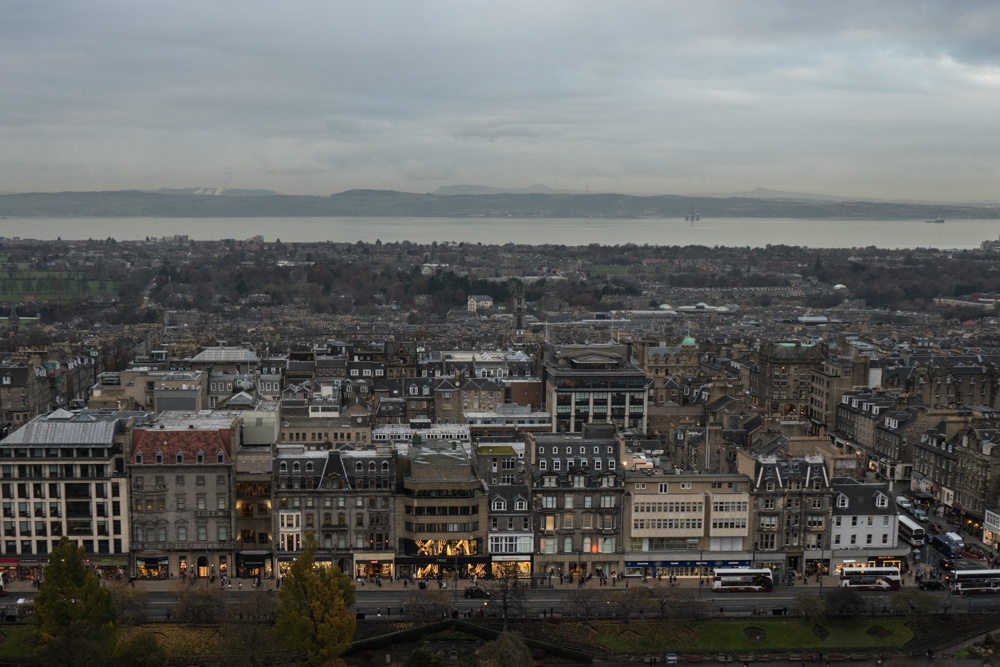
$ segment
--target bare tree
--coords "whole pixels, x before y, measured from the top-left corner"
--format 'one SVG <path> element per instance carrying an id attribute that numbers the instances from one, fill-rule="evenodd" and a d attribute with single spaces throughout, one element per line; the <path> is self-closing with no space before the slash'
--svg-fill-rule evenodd
<path id="1" fill-rule="evenodd" d="M 147 621 L 148 595 L 144 589 L 134 587 L 123 581 L 109 581 L 106 586 L 109 591 L 112 605 L 121 624 L 131 626 L 139 626 Z"/>
<path id="2" fill-rule="evenodd" d="M 675 588 L 658 583 L 648 588 L 649 599 L 658 610 L 660 618 L 666 619 L 695 617 L 701 615 L 703 608 L 702 602 L 695 597 L 694 591 L 687 589 Z"/>
<path id="3" fill-rule="evenodd" d="M 192 625 L 202 625 L 216 623 L 220 616 L 224 604 L 220 590 L 213 586 L 204 584 L 195 579 L 190 583 L 180 582 L 177 595 L 177 620 Z"/>
<path id="4" fill-rule="evenodd" d="M 825 609 L 823 600 L 816 592 L 809 590 L 800 590 L 795 595 L 793 601 L 793 606 L 796 611 L 806 618 L 811 618 L 821 616 Z"/>
<path id="5" fill-rule="evenodd" d="M 411 590 L 407 596 L 405 606 L 407 616 L 417 622 L 430 622 L 441 619 L 444 614 L 451 608 L 451 604 L 446 593 L 442 590 L 436 589 L 434 590 Z"/>
<path id="6" fill-rule="evenodd" d="M 526 597 L 524 582 L 519 580 L 517 568 L 511 563 L 503 563 L 496 566 L 493 579 L 486 588 L 490 595 L 490 608 L 499 609 L 503 620 L 502 631 L 506 633 L 508 626 L 508 617 L 523 614 Z"/>
<path id="7" fill-rule="evenodd" d="M 569 601 L 575 611 L 587 621 L 590 621 L 597 617 L 599 610 L 608 606 L 605 601 L 604 595 L 598 590 L 590 588 L 577 588 L 569 595 Z"/>
<path id="8" fill-rule="evenodd" d="M 624 625 L 628 625 L 632 617 L 638 612 L 642 612 L 645 606 L 651 600 L 651 595 L 647 588 L 641 587 L 621 590 L 611 595 L 609 602 L 612 609 L 621 620 Z"/>

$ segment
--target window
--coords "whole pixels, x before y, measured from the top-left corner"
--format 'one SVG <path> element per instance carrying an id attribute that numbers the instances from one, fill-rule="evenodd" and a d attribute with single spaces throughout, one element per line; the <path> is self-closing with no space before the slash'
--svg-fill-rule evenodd
<path id="1" fill-rule="evenodd" d="M 203 475 L 199 475 L 197 476 L 196 477 L 196 485 L 199 486 L 205 486 L 205 478 Z"/>
<path id="2" fill-rule="evenodd" d="M 155 460 L 157 464 L 162 464 L 164 460 L 163 456 L 163 452 L 158 450 L 155 455 Z"/>
<path id="3" fill-rule="evenodd" d="M 184 456 L 182 451 L 178 451 L 176 455 L 176 459 L 175 459 L 177 464 L 183 464 L 184 460 Z"/>
<path id="4" fill-rule="evenodd" d="M 177 528 L 177 538 L 179 542 L 187 542 L 187 527 L 183 525 L 179 525 Z"/>
<path id="5" fill-rule="evenodd" d="M 141 451 L 142 450 L 137 450 L 135 454 L 135 463 L 138 464 L 142 464 L 143 462 L 143 455 Z"/>
<path id="6" fill-rule="evenodd" d="M 542 507 L 546 509 L 554 509 L 556 506 L 556 496 L 547 495 L 542 497 Z"/>
<path id="7" fill-rule="evenodd" d="M 199 449 L 196 453 L 196 463 L 199 464 L 203 464 L 204 462 L 204 453 L 203 451 Z"/>

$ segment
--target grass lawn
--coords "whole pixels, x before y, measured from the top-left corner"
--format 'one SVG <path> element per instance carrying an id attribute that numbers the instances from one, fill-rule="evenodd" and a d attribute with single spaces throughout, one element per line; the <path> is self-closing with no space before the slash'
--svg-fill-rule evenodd
<path id="1" fill-rule="evenodd" d="M 18 658 L 33 657 L 35 653 L 35 647 L 33 635 L 34 626 L 23 624 L 0 626 L 0 658 Z"/>
<path id="2" fill-rule="evenodd" d="M 758 619 L 718 620 L 660 623 L 632 623 L 627 629 L 619 623 L 594 623 L 592 641 L 615 653 L 658 652 L 669 650 L 716 651 L 833 650 L 895 649 L 903 646 L 913 638 L 913 633 L 903 618 L 823 619 Z"/>

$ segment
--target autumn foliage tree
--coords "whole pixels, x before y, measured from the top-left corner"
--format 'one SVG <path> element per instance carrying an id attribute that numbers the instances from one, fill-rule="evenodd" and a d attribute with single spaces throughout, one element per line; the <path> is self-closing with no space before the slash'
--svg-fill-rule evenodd
<path id="1" fill-rule="evenodd" d="M 34 599 L 36 634 L 39 646 L 39 654 L 44 664 L 80 667 L 110 664 L 117 648 L 118 632 L 116 615 L 109 593 L 85 564 L 85 552 L 73 542 L 64 537 L 50 554 L 43 584 Z"/>
<path id="2" fill-rule="evenodd" d="M 353 639 L 356 623 L 354 610 L 355 588 L 352 579 L 335 567 L 315 567 L 316 540 L 312 535 L 307 535 L 303 550 L 282 580 L 278 606 L 277 629 L 288 649 L 296 653 L 303 667 L 317 667 L 334 661 L 349 647 Z"/>

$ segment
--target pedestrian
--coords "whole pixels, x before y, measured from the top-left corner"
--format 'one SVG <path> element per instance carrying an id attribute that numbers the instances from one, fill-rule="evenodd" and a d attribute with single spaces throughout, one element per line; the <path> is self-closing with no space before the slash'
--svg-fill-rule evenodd
<path id="1" fill-rule="evenodd" d="M 238 584 L 238 590 L 242 590 L 242 582 L 241 580 Z"/>

